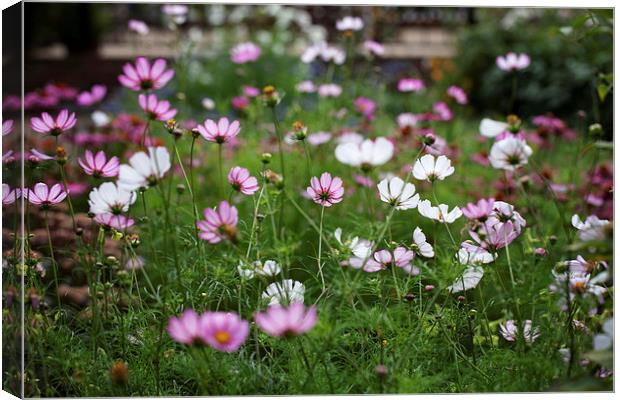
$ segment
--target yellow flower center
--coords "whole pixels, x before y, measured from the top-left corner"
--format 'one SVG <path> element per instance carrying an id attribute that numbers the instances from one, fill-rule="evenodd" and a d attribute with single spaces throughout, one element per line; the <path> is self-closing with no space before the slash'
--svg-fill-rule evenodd
<path id="1" fill-rule="evenodd" d="M 221 344 L 226 344 L 230 341 L 231 337 L 230 333 L 229 333 L 225 331 L 218 331 L 214 336 L 217 341 Z"/>

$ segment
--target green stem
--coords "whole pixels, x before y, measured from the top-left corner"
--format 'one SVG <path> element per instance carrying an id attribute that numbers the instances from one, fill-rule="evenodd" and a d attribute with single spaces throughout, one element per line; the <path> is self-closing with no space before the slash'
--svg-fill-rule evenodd
<path id="1" fill-rule="evenodd" d="M 45 224 L 46 234 L 47 234 L 49 250 L 52 263 L 53 274 L 58 307 L 59 311 L 61 310 L 61 301 L 59 292 L 58 269 L 58 265 L 55 259 L 52 241 L 49 226 L 48 216 L 48 212 L 49 211 L 45 210 L 45 216 L 44 214 Z"/>

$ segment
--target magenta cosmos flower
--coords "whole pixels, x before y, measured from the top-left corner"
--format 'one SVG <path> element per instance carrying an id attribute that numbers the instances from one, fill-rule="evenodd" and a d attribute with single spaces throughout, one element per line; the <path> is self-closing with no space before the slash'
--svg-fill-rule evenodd
<path id="1" fill-rule="evenodd" d="M 403 92 L 417 92 L 421 91 L 425 89 L 425 85 L 423 81 L 419 79 L 411 78 L 404 78 L 399 80 L 398 85 L 398 91 Z"/>
<path id="2" fill-rule="evenodd" d="M 238 220 L 238 213 L 236 208 L 225 201 L 222 201 L 217 208 L 206 208 L 204 211 L 205 220 L 200 220 L 195 223 L 200 231 L 199 236 L 202 239 L 214 244 L 227 239 L 235 242 L 237 237 L 237 231 L 236 227 Z"/>
<path id="3" fill-rule="evenodd" d="M 301 335 L 309 331 L 316 325 L 317 319 L 317 314 L 316 307 L 312 306 L 306 310 L 304 303 L 298 302 L 285 307 L 278 305 L 272 305 L 264 312 L 256 312 L 254 318 L 257 326 L 268 335 L 276 337 L 291 336 L 296 336 Z"/>
<path id="4" fill-rule="evenodd" d="M 47 206 L 60 203 L 66 198 L 67 194 L 60 183 L 54 184 L 50 189 L 47 184 L 39 182 L 34 186 L 32 190 L 28 188 L 24 189 L 26 199 L 32 204 L 44 206 Z"/>
<path id="5" fill-rule="evenodd" d="M 158 100 L 155 94 L 145 95 L 141 93 L 138 97 L 138 101 L 141 108 L 150 120 L 156 120 L 165 121 L 172 118 L 176 115 L 177 111 L 178 110 L 170 108 L 170 103 L 166 100 Z"/>
<path id="6" fill-rule="evenodd" d="M 261 53 L 261 48 L 253 43 L 251 42 L 247 42 L 238 44 L 230 50 L 231 61 L 236 64 L 244 64 L 250 62 L 256 61 L 260 57 Z"/>
<path id="7" fill-rule="evenodd" d="M 240 123 L 236 120 L 229 122 L 228 118 L 223 117 L 218 120 L 217 124 L 214 120 L 208 119 L 204 122 L 204 125 L 198 125 L 197 128 L 200 134 L 208 141 L 214 142 L 221 144 L 229 141 L 233 138 L 237 136 L 240 131 Z"/>
<path id="8" fill-rule="evenodd" d="M 310 183 L 311 186 L 307 187 L 307 192 L 311 197 L 314 202 L 325 207 L 329 207 L 334 204 L 341 202 L 343 198 L 344 190 L 341 178 L 337 177 L 332 178 L 331 173 L 325 172 L 321 175 L 320 179 L 316 177 L 312 177 Z"/>
<path id="9" fill-rule="evenodd" d="M 488 199 L 480 199 L 476 204 L 468 203 L 466 207 L 462 208 L 463 213 L 469 220 L 473 219 L 478 220 L 484 222 L 493 211 L 495 200 L 493 197 Z"/>
<path id="10" fill-rule="evenodd" d="M 517 54 L 513 52 L 509 52 L 504 56 L 498 56 L 496 59 L 496 64 L 498 68 L 504 71 L 513 71 L 525 69 L 529 66 L 531 61 L 529 55 L 523 53 Z"/>
<path id="11" fill-rule="evenodd" d="M 244 168 L 238 166 L 231 169 L 228 175 L 228 182 L 232 185 L 233 189 L 242 193 L 246 195 L 252 195 L 258 191 L 259 187 L 258 182 L 256 178 L 250 175 L 249 171 L 245 168 Z"/>
<path id="12" fill-rule="evenodd" d="M 113 177 L 118 175 L 120 166 L 118 157 L 114 156 L 108 160 L 103 150 L 99 151 L 94 155 L 90 150 L 86 150 L 84 156 L 84 160 L 78 158 L 78 162 L 87 175 L 93 176 L 97 178 L 104 177 Z"/>
<path id="13" fill-rule="evenodd" d="M 13 129 L 14 123 L 14 121 L 12 120 L 7 120 L 2 122 L 2 136 L 5 136 L 11 133 Z"/>
<path id="14" fill-rule="evenodd" d="M 134 91 L 151 90 L 161 89 L 174 75 L 173 69 L 166 69 L 168 63 L 163 59 L 158 59 L 154 61 L 152 66 L 146 57 L 138 57 L 134 66 L 130 63 L 126 63 L 123 68 L 123 74 L 118 76 L 119 82 L 124 86 Z"/>
<path id="15" fill-rule="evenodd" d="M 205 312 L 201 317 L 203 321 L 204 332 L 202 334 L 204 341 L 216 350 L 224 352 L 235 352 L 245 341 L 249 332 L 249 322 L 240 318 L 236 313 L 220 312 Z"/>
<path id="16" fill-rule="evenodd" d="M 116 215 L 111 213 L 97 214 L 94 219 L 97 223 L 107 228 L 113 228 L 117 230 L 125 230 L 130 228 L 134 225 L 135 221 L 131 218 L 121 215 Z"/>
<path id="17" fill-rule="evenodd" d="M 81 92 L 78 96 L 76 101 L 78 105 L 87 107 L 99 102 L 104 98 L 107 92 L 106 86 L 98 84 L 99 85 L 93 85 L 90 91 Z"/>
<path id="18" fill-rule="evenodd" d="M 447 91 L 447 95 L 451 97 L 459 104 L 464 105 L 468 103 L 468 98 L 466 93 L 461 87 L 454 85 L 452 85 L 448 87 Z"/>
<path id="19" fill-rule="evenodd" d="M 40 117 L 35 117 L 31 118 L 31 125 L 32 129 L 40 133 L 48 134 L 53 136 L 57 136 L 74 127 L 77 121 L 74 113 L 69 114 L 68 109 L 62 109 L 55 120 L 48 112 L 43 112 Z"/>
<path id="20" fill-rule="evenodd" d="M 170 317 L 167 329 L 170 336 L 177 342 L 189 345 L 198 344 L 206 344 L 206 340 L 204 340 L 203 334 L 206 329 L 204 319 L 200 316 L 192 309 L 188 309 L 183 312 L 180 317 Z"/>

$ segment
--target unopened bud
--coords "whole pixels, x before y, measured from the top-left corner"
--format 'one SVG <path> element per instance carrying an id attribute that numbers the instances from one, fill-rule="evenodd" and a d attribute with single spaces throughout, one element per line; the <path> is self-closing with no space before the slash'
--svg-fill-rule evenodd
<path id="1" fill-rule="evenodd" d="M 58 146 L 56 150 L 56 159 L 58 163 L 62 165 L 66 163 L 67 161 L 67 155 L 66 151 L 63 146 Z"/>
<path id="2" fill-rule="evenodd" d="M 378 364 L 375 369 L 375 373 L 381 378 L 383 378 L 387 376 L 389 371 L 388 372 L 388 368 L 383 364 Z"/>
<path id="3" fill-rule="evenodd" d="M 114 362 L 110 370 L 110 377 L 113 384 L 118 385 L 123 385 L 127 384 L 129 371 L 127 364 L 124 361 L 121 360 Z"/>
<path id="4" fill-rule="evenodd" d="M 602 125 L 598 123 L 596 123 L 591 125 L 590 125 L 588 130 L 590 135 L 594 137 L 600 137 L 602 136 L 604 132 L 603 131 Z"/>
<path id="5" fill-rule="evenodd" d="M 416 297 L 415 294 L 411 293 L 407 293 L 404 297 L 407 302 L 411 302 L 411 301 L 415 300 Z"/>
<path id="6" fill-rule="evenodd" d="M 426 292 L 430 292 L 434 290 L 435 288 L 435 286 L 429 284 L 424 287 L 424 289 Z"/>
<path id="7" fill-rule="evenodd" d="M 422 142 L 426 145 L 429 146 L 434 144 L 436 140 L 436 136 L 432 133 L 428 133 L 422 138 Z"/>
<path id="8" fill-rule="evenodd" d="M 535 249 L 534 252 L 535 255 L 541 257 L 545 257 L 547 254 L 547 252 L 545 248 L 539 247 Z"/>
<path id="9" fill-rule="evenodd" d="M 185 186 L 182 184 L 178 184 L 176 187 L 176 191 L 179 195 L 183 194 L 185 190 Z"/>
<path id="10" fill-rule="evenodd" d="M 272 154 L 270 153 L 263 153 L 261 156 L 261 162 L 266 165 L 270 163 L 272 158 Z"/>

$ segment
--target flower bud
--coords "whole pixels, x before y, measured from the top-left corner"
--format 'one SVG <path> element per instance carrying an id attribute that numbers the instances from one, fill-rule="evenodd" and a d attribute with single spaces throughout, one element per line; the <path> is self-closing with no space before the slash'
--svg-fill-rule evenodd
<path id="1" fill-rule="evenodd" d="M 307 136 L 307 132 L 308 130 L 307 126 L 304 125 L 302 121 L 295 121 L 293 124 L 293 129 L 295 137 L 295 139 L 300 140 L 305 140 Z"/>
<path id="2" fill-rule="evenodd" d="M 270 153 L 263 153 L 261 156 L 261 162 L 266 165 L 270 163 L 272 158 L 272 154 Z"/>
<path id="3" fill-rule="evenodd" d="M 432 133 L 427 133 L 427 134 L 423 136 L 422 141 L 425 145 L 430 146 L 434 144 L 436 140 L 436 136 Z"/>
<path id="4" fill-rule="evenodd" d="M 558 239 L 557 236 L 553 235 L 552 235 L 547 239 L 549 239 L 549 243 L 553 245 L 554 244 L 556 243 Z"/>
<path id="5" fill-rule="evenodd" d="M 276 106 L 280 101 L 281 99 L 279 94 L 276 90 L 274 86 L 270 85 L 268 85 L 263 88 L 263 101 L 265 105 L 272 108 Z"/>
<path id="6" fill-rule="evenodd" d="M 595 138 L 600 137 L 602 136 L 604 132 L 601 124 L 597 123 L 590 125 L 588 130 L 590 135 Z"/>
<path id="7" fill-rule="evenodd" d="M 424 289 L 426 292 L 430 292 L 434 290 L 435 288 L 435 286 L 430 284 L 424 287 Z"/>
<path id="8" fill-rule="evenodd" d="M 383 364 L 378 364 L 375 369 L 375 373 L 381 378 L 383 378 L 387 376 L 388 374 L 388 368 Z"/>
<path id="9" fill-rule="evenodd" d="M 196 139 L 199 137 L 200 137 L 200 133 L 198 129 L 197 128 L 193 128 L 191 131 L 192 136 L 195 140 Z"/>
<path id="10" fill-rule="evenodd" d="M 127 364 L 123 360 L 115 361 L 110 369 L 110 377 L 113 384 L 118 385 L 123 385 L 127 384 L 128 380 L 128 374 L 129 372 Z"/>
<path id="11" fill-rule="evenodd" d="M 411 301 L 415 300 L 416 297 L 415 294 L 411 293 L 407 293 L 404 297 L 407 302 L 411 302 Z"/>
<path id="12" fill-rule="evenodd" d="M 56 149 L 56 162 L 57 160 L 58 164 L 63 165 L 67 162 L 67 155 L 66 151 L 63 146 L 58 146 Z"/>
<path id="13" fill-rule="evenodd" d="M 179 195 L 183 194 L 185 190 L 185 186 L 182 184 L 178 184 L 176 187 L 176 191 L 178 195 Z"/>
<path id="14" fill-rule="evenodd" d="M 534 254 L 539 257 L 545 257 L 547 254 L 547 252 L 545 248 L 539 247 L 534 250 Z"/>
<path id="15" fill-rule="evenodd" d="M 513 114 L 507 116 L 508 129 L 511 133 L 515 134 L 519 132 L 520 128 L 521 128 L 522 122 L 519 117 Z"/>

